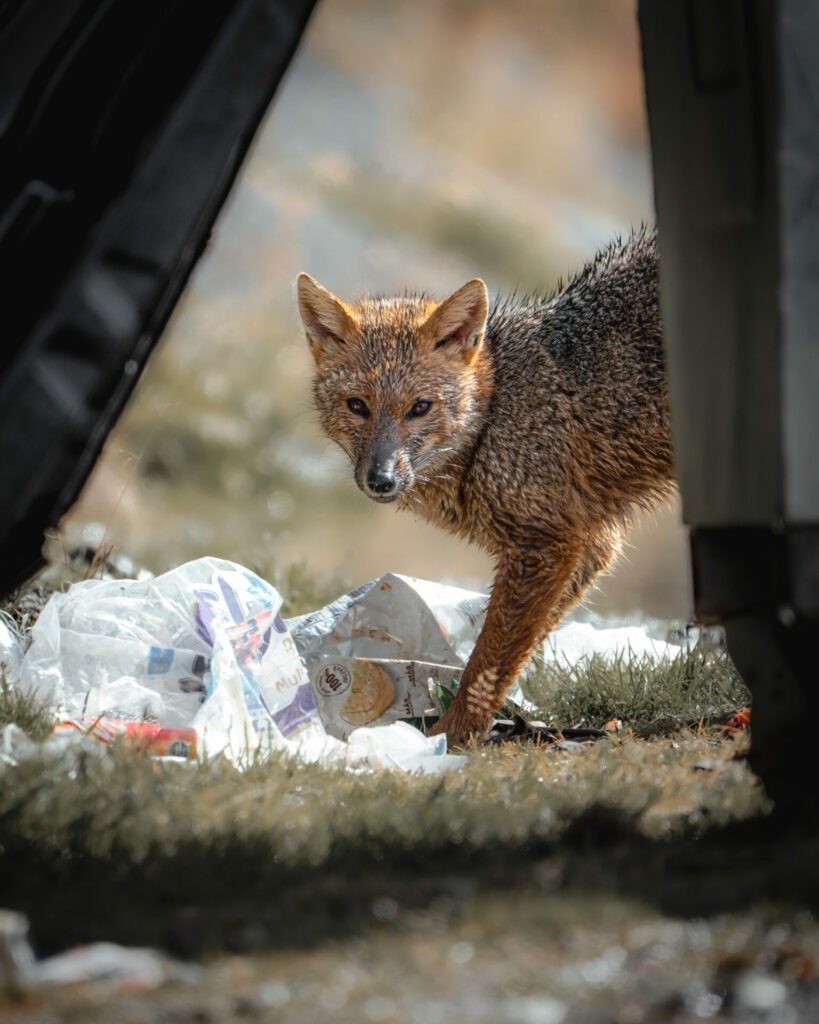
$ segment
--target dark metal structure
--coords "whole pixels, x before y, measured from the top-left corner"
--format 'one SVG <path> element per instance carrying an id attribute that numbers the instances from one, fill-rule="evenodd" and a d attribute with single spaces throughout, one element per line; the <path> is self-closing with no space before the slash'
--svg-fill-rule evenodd
<path id="1" fill-rule="evenodd" d="M 804 724 L 817 722 L 816 645 L 819 632 L 819 268 L 819 6 L 793 0 L 640 0 L 639 7 L 661 261 L 661 288 L 671 389 L 676 464 L 691 541 L 697 614 L 705 623 L 724 622 L 730 652 L 754 696 L 752 759 L 780 805 L 817 810 L 814 752 L 804 738 Z"/>
<path id="2" fill-rule="evenodd" d="M 55 523 L 75 500 L 209 236 L 209 232 L 300 37 L 315 0 L 59 0 L 0 0 L 0 254 L 3 318 L 0 375 L 0 589 L 4 593 L 39 567 L 44 530 Z"/>

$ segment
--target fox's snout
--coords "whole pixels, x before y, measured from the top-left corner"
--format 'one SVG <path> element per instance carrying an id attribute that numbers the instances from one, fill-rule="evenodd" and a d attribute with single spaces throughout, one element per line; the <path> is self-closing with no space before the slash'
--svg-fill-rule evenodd
<path id="1" fill-rule="evenodd" d="M 386 451 L 374 446 L 369 452 L 363 452 L 358 471 L 355 475 L 360 487 L 368 497 L 380 502 L 389 502 L 395 500 L 412 484 L 414 477 L 409 461 L 400 450 L 391 449 Z"/>
<path id="2" fill-rule="evenodd" d="M 393 472 L 389 470 L 380 470 L 376 467 L 372 467 L 368 470 L 365 480 L 366 489 L 370 496 L 382 498 L 391 494 L 396 488 L 396 479 Z"/>

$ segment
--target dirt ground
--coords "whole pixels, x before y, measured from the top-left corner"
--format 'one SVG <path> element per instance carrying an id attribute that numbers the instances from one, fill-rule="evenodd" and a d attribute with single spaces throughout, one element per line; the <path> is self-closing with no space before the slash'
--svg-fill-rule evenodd
<path id="1" fill-rule="evenodd" d="M 310 772 L 278 780 L 269 774 L 233 781 L 233 797 L 219 789 L 219 803 L 250 802 L 251 819 L 223 817 L 209 840 L 190 823 L 190 842 L 180 845 L 169 831 L 170 848 L 140 860 L 140 842 L 153 828 L 137 809 L 152 770 L 134 771 L 129 814 L 136 826 L 114 851 L 87 852 L 102 826 L 94 815 L 63 821 L 49 807 L 43 782 L 41 813 L 49 812 L 64 863 L 28 852 L 20 839 L 3 845 L 2 902 L 29 912 L 34 943 L 41 956 L 83 940 L 116 940 L 130 946 L 151 945 L 167 951 L 159 976 L 112 977 L 78 985 L 6 987 L 0 1019 L 28 1024 L 59 1022 L 361 1021 L 388 1022 L 508 1021 L 541 1024 L 633 1024 L 714 1020 L 805 1024 L 819 1020 L 818 840 L 768 816 L 760 787 L 729 742 L 682 737 L 657 743 L 634 740 L 609 750 L 470 753 L 475 777 L 450 782 L 451 794 L 422 780 L 356 780 L 350 786 Z M 309 866 L 297 843 L 316 844 L 315 810 L 333 801 L 329 843 Z M 293 793 L 315 790 L 302 819 L 282 805 L 279 782 Z M 640 763 L 659 780 L 660 788 L 638 813 L 634 793 L 646 787 Z M 461 836 L 459 842 L 431 841 L 433 796 L 445 817 L 436 828 Z M 154 772 L 156 799 L 177 813 L 163 774 Z M 211 783 L 182 797 L 200 808 Z M 536 780 L 548 785 L 547 800 L 531 805 Z M 2 817 L 7 836 L 15 815 L 6 802 Z M 288 836 L 301 868 L 286 865 Z M 344 840 L 343 822 L 367 841 Z M 388 802 L 396 815 L 388 824 L 378 824 Z M 554 792 L 562 787 L 569 795 L 563 811 Z M 217 837 L 235 827 L 235 844 Z M 115 825 L 103 806 L 96 813 Z M 620 807 L 611 795 L 623 789 Z"/>
<path id="2" fill-rule="evenodd" d="M 783 847 L 766 836 L 645 847 L 607 833 L 602 821 L 581 838 L 527 864 L 481 864 L 478 871 L 442 877 L 369 878 L 369 885 L 335 876 L 323 913 L 335 916 L 334 937 L 289 949 L 241 951 L 265 939 L 249 922 L 233 921 L 235 951 L 201 959 L 194 967 L 169 969 L 164 985 L 146 990 L 104 982 L 9 996 L 1 1019 L 22 1022 L 156 1022 L 301 1021 L 444 1022 L 455 1020 L 551 1024 L 634 1024 L 701 1020 L 815 1022 L 819 1013 L 819 929 L 804 897 L 793 891 L 793 876 L 814 870 L 818 845 L 805 839 Z M 299 912 L 312 913 L 310 897 Z M 188 908 L 188 921 L 195 928 L 195 912 Z"/>

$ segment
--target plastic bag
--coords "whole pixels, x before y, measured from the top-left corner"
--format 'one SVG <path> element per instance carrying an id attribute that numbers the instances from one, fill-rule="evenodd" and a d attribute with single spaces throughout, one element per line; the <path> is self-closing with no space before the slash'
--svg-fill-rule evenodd
<path id="1" fill-rule="evenodd" d="M 153 580 L 84 581 L 51 598 L 32 630 L 31 643 L 23 661 L 20 686 L 55 706 L 64 720 L 104 741 L 121 732 L 149 750 L 158 746 L 174 755 L 181 739 L 192 753 L 185 727 L 195 729 L 199 754 L 209 757 L 223 752 L 239 765 L 277 749 L 300 757 L 356 767 L 396 766 L 409 770 L 437 771 L 446 747 L 445 741 L 399 730 L 346 744 L 327 734 L 320 719 L 305 666 L 280 613 L 282 598 L 271 585 L 240 565 L 220 559 L 204 558 L 181 566 Z M 70 727 L 48 742 L 86 739 Z M 157 723 L 157 729 L 140 725 L 148 718 Z"/>
<path id="2" fill-rule="evenodd" d="M 19 642 L 16 633 L 10 625 L 11 619 L 7 622 L 4 617 L 5 613 L 0 616 L 0 671 L 7 684 L 16 684 L 19 679 L 22 655 Z"/>
<path id="3" fill-rule="evenodd" d="M 305 670 L 280 614 L 281 598 L 274 588 L 249 570 L 228 561 L 204 557 L 181 566 L 153 580 L 84 581 L 51 598 L 33 629 L 31 644 L 22 664 L 21 687 L 58 707 L 63 717 L 88 722 L 103 716 L 141 720 L 149 718 L 169 727 L 194 726 L 208 756 L 226 750 L 235 761 L 260 748 L 285 747 L 298 734 L 325 739 Z"/>
<path id="4" fill-rule="evenodd" d="M 404 718 L 432 724 L 445 709 L 482 624 L 487 600 L 485 595 L 450 586 L 390 573 L 366 584 L 317 611 L 286 621 L 306 665 L 321 718 L 329 734 L 345 740 L 357 727 L 388 724 Z"/>

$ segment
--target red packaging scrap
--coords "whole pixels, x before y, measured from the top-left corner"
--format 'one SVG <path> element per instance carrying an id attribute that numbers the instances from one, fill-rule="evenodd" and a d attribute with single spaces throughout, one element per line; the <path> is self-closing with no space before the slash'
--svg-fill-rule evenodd
<path id="1" fill-rule="evenodd" d="M 75 719 L 59 723 L 54 730 L 54 734 L 66 733 L 73 730 L 85 733 L 108 745 L 122 736 L 126 744 L 152 756 L 170 756 L 195 759 L 197 738 L 194 728 L 178 728 L 162 726 L 158 724 L 104 717 L 93 720 Z"/>
<path id="2" fill-rule="evenodd" d="M 729 719 L 724 728 L 724 735 L 733 735 L 740 731 L 749 728 L 751 723 L 751 708 L 746 708 L 736 713 Z"/>

